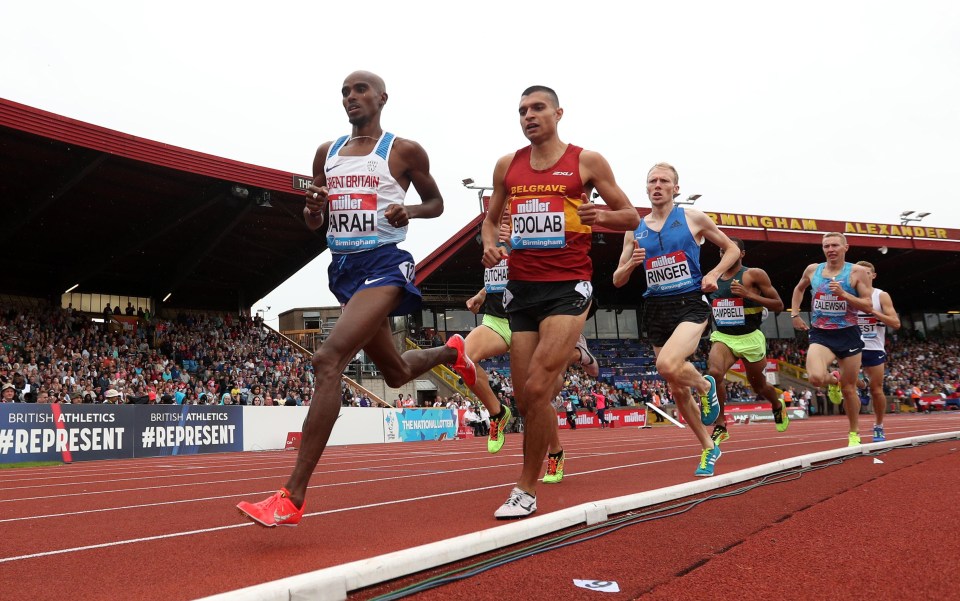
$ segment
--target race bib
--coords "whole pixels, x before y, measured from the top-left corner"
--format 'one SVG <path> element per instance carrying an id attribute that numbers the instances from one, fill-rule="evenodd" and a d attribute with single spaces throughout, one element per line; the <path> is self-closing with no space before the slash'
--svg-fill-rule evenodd
<path id="1" fill-rule="evenodd" d="M 513 249 L 524 249 L 528 250 L 564 248 L 566 246 L 564 206 L 566 198 L 560 197 L 546 197 L 544 198 L 534 198 L 520 202 L 511 202 L 510 211 L 512 227 L 511 245 Z"/>
<path id="2" fill-rule="evenodd" d="M 861 338 L 865 340 L 877 338 L 879 321 L 874 315 L 858 313 L 858 323 L 861 333 Z"/>
<path id="3" fill-rule="evenodd" d="M 832 294 L 828 294 L 817 292 L 813 299 L 813 312 L 828 317 L 842 317 L 846 315 L 847 311 L 847 301 Z"/>
<path id="4" fill-rule="evenodd" d="M 740 298 L 718 298 L 713 300 L 712 305 L 713 314 L 716 325 L 720 327 L 740 326 L 745 325 L 744 299 Z"/>
<path id="5" fill-rule="evenodd" d="M 345 194 L 331 194 L 329 198 L 329 222 L 327 234 L 327 241 L 329 249 L 333 252 L 342 251 L 355 251 L 376 248 L 378 244 L 377 219 L 377 195 L 373 193 L 347 193 Z"/>
<path id="6" fill-rule="evenodd" d="M 508 280 L 507 276 L 508 272 L 507 258 L 503 258 L 495 267 L 485 269 L 484 274 L 484 286 L 487 293 L 499 293 L 505 290 Z"/>
<path id="7" fill-rule="evenodd" d="M 669 254 L 650 258 L 645 261 L 646 280 L 648 289 L 659 292 L 667 292 L 683 288 L 692 282 L 692 277 L 690 267 L 684 251 L 677 251 Z"/>

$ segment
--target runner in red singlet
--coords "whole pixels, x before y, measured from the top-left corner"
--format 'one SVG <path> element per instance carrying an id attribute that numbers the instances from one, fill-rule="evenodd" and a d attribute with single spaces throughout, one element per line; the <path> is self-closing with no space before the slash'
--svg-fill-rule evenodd
<path id="1" fill-rule="evenodd" d="M 491 268 L 502 260 L 503 250 L 497 244 L 500 217 L 506 204 L 511 218 L 511 248 L 508 264 L 508 284 L 503 297 L 512 332 L 511 371 L 517 405 L 525 420 L 523 470 L 507 501 L 494 514 L 499 519 L 526 517 L 536 510 L 535 489 L 545 455 L 550 451 L 546 481 L 562 473 L 564 457 L 560 448 L 548 449 L 558 423 L 551 402 L 559 390 L 560 378 L 569 361 L 569 352 L 581 334 L 592 300 L 591 226 L 598 225 L 623 232 L 637 227 L 639 215 L 617 183 L 604 156 L 561 141 L 556 128 L 563 115 L 556 93 L 546 86 L 532 86 L 522 93 L 519 108 L 520 124 L 530 145 L 501 158 L 495 166 L 489 210 L 483 225 L 484 265 Z M 601 212 L 588 198 L 595 188 L 611 210 Z"/>

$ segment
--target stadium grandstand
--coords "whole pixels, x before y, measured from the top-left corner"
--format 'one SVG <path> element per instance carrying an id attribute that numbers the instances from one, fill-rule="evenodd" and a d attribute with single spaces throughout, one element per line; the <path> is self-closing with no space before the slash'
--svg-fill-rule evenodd
<path id="1" fill-rule="evenodd" d="M 49 575 L 63 574 L 75 598 L 210 599 L 321 598 L 372 598 L 375 585 L 433 568 L 449 573 L 450 563 L 490 552 L 501 554 L 495 564 L 536 538 L 536 567 L 550 581 L 535 593 L 573 599 L 555 575 L 587 555 L 604 563 L 590 578 L 602 576 L 615 561 L 620 579 L 678 574 L 703 582 L 699 567 L 732 550 L 719 574 L 755 582 L 756 566 L 769 564 L 771 532 L 786 542 L 810 538 L 806 559 L 820 557 L 842 528 L 867 541 L 879 530 L 892 547 L 918 554 L 950 546 L 957 538 L 936 499 L 949 497 L 958 417 L 960 380 L 957 272 L 960 231 L 727 213 L 712 215 L 724 230 L 747 241 L 747 264 L 765 268 L 785 299 L 807 263 L 819 261 L 822 231 L 844 231 L 852 242 L 848 260 L 870 259 L 895 302 L 904 326 L 890 337 L 885 385 L 892 411 L 937 413 L 893 416 L 896 431 L 889 441 L 862 446 L 874 456 L 837 446 L 840 419 L 819 390 L 805 397 L 804 336 L 794 332 L 785 312 L 762 323 L 769 341 L 768 374 L 784 392 L 793 389 L 789 441 L 771 427 L 742 426 L 721 477 L 693 482 L 690 451 L 675 443 L 670 393 L 658 375 L 636 315 L 644 284 L 637 277 L 621 290 L 610 285 L 623 237 L 597 229 L 592 250 L 600 308 L 584 332 L 601 367 L 597 379 L 572 366 L 556 403 L 560 428 L 600 428 L 593 399 L 605 396 L 608 429 L 560 433 L 574 462 L 573 484 L 543 495 L 538 517 L 492 530 L 486 505 L 500 501 L 523 444 L 513 433 L 509 451 L 490 455 L 479 428 L 469 431 L 470 393 L 444 365 L 400 389 L 389 389 L 361 352 L 341 382 L 342 402 L 305 519 L 295 535 L 263 532 L 235 515 L 234 502 L 271 490 L 299 456 L 298 449 L 314 383 L 310 352 L 322 343 L 339 317 L 339 307 L 298 307 L 285 310 L 275 331 L 250 306 L 326 249 L 324 232 L 310 232 L 301 221 L 303 177 L 145 140 L 0 99 L 0 187 L 6 215 L 7 271 L 0 283 L 0 464 L 4 475 L 4 590 L 19 598 L 43 599 L 62 594 Z M 397 348 L 435 345 L 480 323 L 463 304 L 482 284 L 477 215 L 416 266 L 425 304 L 418 313 L 392 319 Z M 732 420 L 772 418 L 733 369 L 726 383 Z M 483 363 L 502 402 L 513 402 L 508 356 Z M 833 522 L 851 502 L 909 510 L 876 512 L 884 521 Z M 908 587 L 922 581 L 898 555 L 884 571 Z M 948 577 L 923 582 L 934 598 L 948 598 L 955 585 Z M 655 555 L 664 548 L 681 551 L 670 566 Z M 478 599 L 476 580 L 466 580 L 460 595 Z M 717 249 L 707 246 L 702 259 L 707 267 L 719 260 Z M 760 548 L 746 570 L 740 551 Z M 808 591 L 802 574 L 783 582 Z M 622 535 L 590 550 L 600 534 Z M 649 555 L 658 569 L 636 569 Z M 574 549 L 556 564 L 559 547 Z M 706 344 L 694 359 L 702 370 Z M 709 540 L 690 534 L 712 528 Z M 654 592 L 655 582 L 632 590 Z"/>
<path id="2" fill-rule="evenodd" d="M 22 323 L 55 325 L 49 344 L 73 344 L 68 351 L 103 356 L 124 349 L 134 358 L 122 370 L 108 383 L 114 388 L 123 379 L 123 398 L 175 397 L 164 369 L 156 370 L 157 360 L 172 360 L 179 375 L 192 374 L 194 385 L 179 392 L 222 402 L 224 394 L 239 390 L 241 402 L 309 399 L 312 382 L 308 356 L 335 324 L 339 308 L 293 308 L 280 315 L 280 334 L 250 316 L 250 306 L 326 249 L 324 231 L 312 232 L 303 225 L 301 190 L 310 178 L 161 144 L 0 99 L 0 183 L 6 208 L 6 240 L 21 256 L 9 265 L 2 289 L 7 328 Z M 958 283 L 945 275 L 960 270 L 960 230 L 921 225 L 826 221 L 802 217 L 709 213 L 724 231 L 746 241 L 748 265 L 765 268 L 783 298 L 787 298 L 805 265 L 822 260 L 818 242 L 823 232 L 838 231 L 848 235 L 850 260 L 870 259 L 893 295 L 904 325 L 898 338 L 912 340 L 951 337 L 960 332 Z M 655 380 L 651 352 L 638 329 L 637 304 L 645 286 L 638 277 L 619 290 L 610 283 L 622 243 L 622 234 L 596 229 L 592 247 L 599 312 L 587 322 L 587 334 L 602 364 L 600 379 L 640 401 Z M 417 283 L 425 293 L 422 312 L 395 321 L 398 346 L 439 344 L 453 333 L 466 333 L 480 322 L 463 304 L 483 282 L 478 238 L 481 213 L 417 265 Z M 376 391 L 357 385 L 344 388 L 347 402 L 381 402 L 395 391 L 386 390 L 373 365 L 361 355 L 347 373 Z M 421 404 L 431 404 L 436 396 L 469 395 L 449 369 L 440 368 L 413 387 Z M 798 337 L 785 313 L 767 319 L 762 326 L 767 337 L 788 343 Z M 103 398 L 104 382 L 87 380 L 73 394 Z M 707 244 L 701 257 L 705 267 L 718 262 L 718 249 Z M 266 352 L 268 365 L 289 361 L 294 369 L 262 373 Z M 39 359 L 64 356 L 36 346 L 29 350 Z M 487 365 L 497 373 L 509 373 L 505 357 Z M 100 340 L 89 341 L 89 333 L 104 319 Z M 250 392 L 255 379 L 261 384 L 260 395 Z M 796 374 L 791 384 L 804 385 L 802 374 Z"/>
<path id="3" fill-rule="evenodd" d="M 309 177 L 233 161 L 140 138 L 0 99 L 0 181 L 7 220 L 6 243 L 17 251 L 0 288 L 4 329 L 4 381 L 33 374 L 44 392 L 105 401 L 104 392 L 114 388 L 135 402 L 180 402 L 186 398 L 215 402 L 308 403 L 313 385 L 309 356 L 335 323 L 339 308 L 292 308 L 281 314 L 278 333 L 251 316 L 251 306 L 326 249 L 324 231 L 312 232 L 303 224 L 301 192 Z M 825 231 L 843 231 L 851 244 L 848 260 L 868 260 L 876 265 L 884 288 L 891 292 L 904 324 L 896 340 L 920 345 L 955 339 L 960 331 L 960 283 L 947 276 L 960 268 L 960 231 L 936 226 L 824 220 L 802 217 L 709 213 L 725 232 L 745 240 L 748 265 L 765 268 L 783 298 L 787 298 L 806 264 L 823 260 L 818 242 Z M 638 328 L 637 306 L 644 289 L 639 277 L 617 290 L 611 282 L 623 235 L 597 228 L 592 249 L 599 311 L 587 323 L 586 334 L 601 363 L 600 381 L 627 405 L 665 392 L 652 366 L 652 352 Z M 417 265 L 417 282 L 425 296 L 421 312 L 394 321 L 398 347 L 440 344 L 452 333 L 466 333 L 480 322 L 463 304 L 483 283 L 479 241 L 480 213 Z M 361 356 L 351 367 L 344 388 L 345 403 L 378 405 L 413 391 L 420 406 L 470 395 L 453 373 L 442 367 L 400 391 L 385 388 L 374 367 Z M 780 354 L 774 364 L 782 385 L 804 387 L 802 353 L 787 313 L 770 316 L 761 327 Z M 486 365 L 499 379 L 497 388 L 510 390 L 508 359 L 500 356 Z M 718 249 L 707 244 L 701 259 L 706 267 L 718 262 Z M 66 358 L 71 374 L 54 373 L 53 364 Z M 742 388 L 734 373 L 730 382 L 735 398 Z M 912 389 L 912 375 L 892 384 Z M 927 390 L 944 387 L 928 377 Z"/>

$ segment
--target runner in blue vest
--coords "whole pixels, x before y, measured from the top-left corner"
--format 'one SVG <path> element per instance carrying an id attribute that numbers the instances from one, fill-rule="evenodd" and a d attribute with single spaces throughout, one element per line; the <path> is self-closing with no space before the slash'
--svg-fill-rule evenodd
<path id="1" fill-rule="evenodd" d="M 830 232 L 823 235 L 822 248 L 827 262 L 808 265 L 793 292 L 790 312 L 794 329 L 809 330 L 810 345 L 805 359 L 809 382 L 815 386 L 827 386 L 828 399 L 835 404 L 843 403 L 849 423 L 848 446 L 860 445 L 858 414 L 860 405 L 857 389 L 857 380 L 860 369 L 863 344 L 857 315 L 859 311 L 873 311 L 871 277 L 866 267 L 845 262 L 845 255 L 849 247 L 843 233 Z M 810 327 L 800 316 L 800 307 L 805 290 L 811 288 L 812 306 Z M 829 373 L 829 367 L 836 358 L 840 369 Z"/>
<path id="2" fill-rule="evenodd" d="M 669 386 L 679 410 L 700 443 L 702 451 L 695 477 L 713 476 L 716 461 L 721 455 L 720 447 L 713 442 L 705 427 L 712 424 L 721 413 L 714 377 L 701 375 L 688 359 L 696 350 L 709 321 L 710 309 L 702 294 L 717 291 L 717 278 L 731 267 L 738 257 L 738 248 L 704 212 L 674 205 L 674 200 L 679 194 L 678 175 L 674 167 L 666 163 L 659 163 L 648 171 L 646 190 L 653 209 L 634 231 L 626 233 L 618 267 L 613 276 L 614 286 L 622 287 L 636 267 L 643 267 L 647 286 L 644 296 L 641 330 L 646 332 L 654 349 L 657 370 Z M 700 274 L 700 245 L 708 239 L 723 250 L 720 264 L 708 273 Z M 696 389 L 700 398 L 699 408 L 692 396 L 691 388 Z"/>

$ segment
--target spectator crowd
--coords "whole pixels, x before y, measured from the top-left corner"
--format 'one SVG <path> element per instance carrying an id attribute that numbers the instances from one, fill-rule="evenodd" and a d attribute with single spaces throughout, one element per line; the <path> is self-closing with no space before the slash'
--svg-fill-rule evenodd
<path id="1" fill-rule="evenodd" d="M 111 318 L 121 314 L 118 307 L 104 309 L 102 322 L 71 308 L 0 306 L 0 402 L 83 403 L 293 405 L 309 405 L 314 383 L 311 361 L 291 343 L 264 326 L 261 319 L 229 314 L 180 313 L 171 318 L 157 317 L 128 305 L 125 315 L 137 317 L 135 327 Z M 620 350 L 596 353 L 603 370 L 599 379 L 591 378 L 576 364 L 566 371 L 562 388 L 555 400 L 555 407 L 594 410 L 600 396 L 606 408 L 635 406 L 645 402 L 658 406 L 672 403 L 671 393 L 650 362 L 634 371 L 635 377 L 624 377 L 623 358 L 652 357 L 651 349 L 636 343 L 621 357 Z M 920 339 L 902 335 L 890 340 L 884 386 L 889 397 L 906 401 L 918 395 L 960 396 L 960 361 L 957 356 L 958 338 Z M 479 405 L 458 394 L 419 400 L 403 395 L 394 402 L 399 407 L 425 406 L 475 410 L 479 422 L 488 422 Z M 508 370 L 508 356 L 491 358 L 487 366 L 491 387 L 502 403 L 513 405 L 513 389 Z M 769 358 L 801 366 L 805 365 L 806 339 L 769 339 Z M 364 407 L 376 404 L 368 395 L 342 383 L 342 405 Z M 750 400 L 754 395 L 743 383 L 726 381 L 729 401 Z M 704 364 L 709 347 L 699 348 L 693 361 Z M 820 394 L 808 399 L 816 412 Z"/>
<path id="2" fill-rule="evenodd" d="M 70 308 L 0 306 L 0 380 L 4 389 L 2 398 L 20 402 L 57 403 L 156 403 L 290 405 L 308 404 L 314 387 L 311 362 L 283 338 L 263 327 L 262 320 L 233 315 L 181 313 L 170 320 L 141 313 L 134 326 L 110 318 L 116 313 L 104 310 L 102 323 Z"/>

